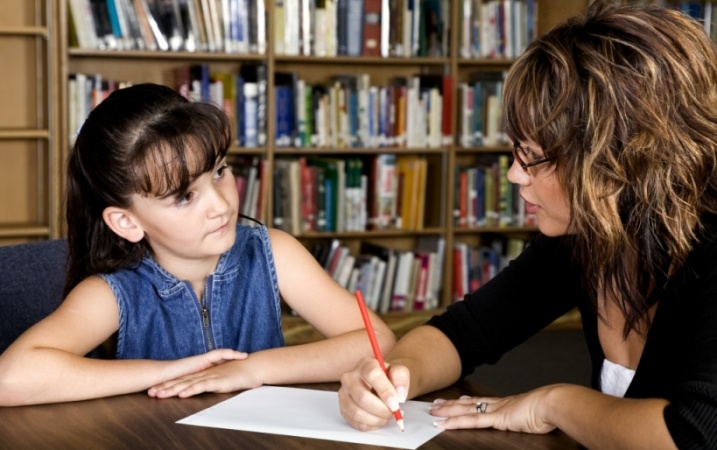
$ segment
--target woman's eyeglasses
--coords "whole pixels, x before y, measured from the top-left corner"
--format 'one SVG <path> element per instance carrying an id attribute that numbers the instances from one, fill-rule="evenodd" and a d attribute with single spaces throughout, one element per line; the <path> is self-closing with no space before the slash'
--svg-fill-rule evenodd
<path id="1" fill-rule="evenodd" d="M 536 154 L 526 147 L 521 147 L 519 142 L 514 141 L 513 146 L 513 155 L 514 157 L 525 172 L 528 172 L 528 168 L 532 167 L 548 162 L 553 159 L 549 157 L 545 157 L 541 159 L 536 159 Z"/>

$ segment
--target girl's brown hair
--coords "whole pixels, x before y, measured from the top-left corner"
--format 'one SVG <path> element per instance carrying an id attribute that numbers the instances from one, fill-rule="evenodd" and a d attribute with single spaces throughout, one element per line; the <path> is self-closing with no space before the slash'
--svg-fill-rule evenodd
<path id="1" fill-rule="evenodd" d="M 102 214 L 107 206 L 130 207 L 132 194 L 150 195 L 159 197 L 180 196 L 203 173 L 211 171 L 226 154 L 231 141 L 230 123 L 223 111 L 212 104 L 189 101 L 168 87 L 146 83 L 115 91 L 92 111 L 80 130 L 68 161 L 66 189 L 66 215 L 68 226 L 69 261 L 65 290 L 65 295 L 86 277 L 137 265 L 149 249 L 147 243 L 133 244 L 117 236 L 104 222 Z"/>

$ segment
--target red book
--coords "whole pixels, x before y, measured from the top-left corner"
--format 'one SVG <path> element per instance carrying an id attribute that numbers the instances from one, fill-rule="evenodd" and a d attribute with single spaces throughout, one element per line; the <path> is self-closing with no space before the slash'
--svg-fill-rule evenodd
<path id="1" fill-rule="evenodd" d="M 380 56 L 381 26 L 381 0 L 364 0 L 364 13 L 363 36 L 364 40 L 363 45 L 363 55 L 376 57 Z"/>
<path id="2" fill-rule="evenodd" d="M 462 270 L 463 266 L 463 255 L 461 251 L 458 247 L 455 247 L 453 251 L 453 258 L 454 262 L 453 267 L 453 298 L 454 302 L 462 300 L 465 294 L 463 291 L 463 277 L 464 275 Z"/>
<path id="3" fill-rule="evenodd" d="M 301 176 L 301 207 L 302 227 L 303 231 L 315 231 L 315 219 L 314 190 L 311 170 L 307 164 L 305 157 L 300 157 L 299 161 Z"/>

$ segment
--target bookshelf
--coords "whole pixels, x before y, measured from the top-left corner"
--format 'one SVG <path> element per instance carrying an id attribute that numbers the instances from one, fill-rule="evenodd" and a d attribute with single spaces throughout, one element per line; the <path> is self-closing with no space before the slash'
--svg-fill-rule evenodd
<path id="1" fill-rule="evenodd" d="M 263 160 L 263 207 L 254 215 L 270 226 L 275 225 L 278 186 L 271 175 L 281 159 L 328 157 L 344 159 L 355 157 L 363 160 L 366 173 L 371 161 L 381 155 L 393 155 L 398 159 L 416 158 L 427 162 L 423 214 L 420 225 L 407 228 L 377 227 L 368 230 L 312 231 L 301 229 L 296 235 L 310 250 L 321 243 L 340 240 L 356 258 L 367 243 L 387 247 L 399 252 L 412 252 L 419 243 L 437 238 L 443 239 L 445 252 L 441 262 L 442 280 L 436 308 L 431 310 L 383 313 L 382 317 L 399 336 L 428 319 L 453 301 L 453 280 L 456 267 L 451 253 L 455 245 L 480 246 L 497 237 L 529 238 L 537 228 L 521 226 L 459 226 L 454 223 L 454 208 L 457 192 L 455 166 L 473 164 L 482 159 L 511 154 L 508 145 L 461 146 L 458 138 L 459 126 L 457 97 L 459 84 L 470 81 L 474 73 L 499 72 L 508 70 L 512 58 L 464 58 L 460 53 L 461 8 L 466 1 L 439 2 L 448 8 L 444 37 L 447 55 L 414 57 L 390 56 L 310 56 L 284 54 L 276 45 L 279 17 L 273 1 L 267 0 L 265 53 L 252 52 L 117 50 L 79 48 L 76 42 L 70 42 L 73 24 L 68 18 L 73 0 L 53 0 L 29 2 L 13 0 L 12 14 L 0 14 L 0 39 L 32 41 L 17 51 L 18 67 L 39 61 L 44 69 L 42 89 L 26 81 L 32 77 L 7 74 L 24 90 L 14 89 L 5 95 L 19 105 L 38 105 L 40 112 L 22 112 L 29 119 L 17 124 L 17 111 L 0 113 L 0 151 L 13 156 L 0 155 L 3 161 L 19 159 L 24 169 L 8 169 L 4 162 L 0 167 L 0 181 L 11 174 L 29 187 L 28 197 L 0 206 L 0 240 L 6 236 L 27 240 L 62 236 L 62 222 L 59 212 L 62 192 L 61 163 L 68 152 L 73 126 L 70 111 L 78 106 L 72 101 L 74 88 L 68 81 L 71 74 L 100 74 L 104 80 L 159 83 L 175 87 L 177 69 L 192 65 L 206 64 L 215 73 L 239 73 L 243 67 L 263 65 L 266 78 L 266 143 L 262 145 L 231 147 L 230 154 L 235 161 Z M 453 140 L 435 145 L 384 147 L 371 143 L 358 147 L 277 145 L 274 139 L 277 129 L 277 116 L 275 74 L 292 73 L 308 85 L 332 84 L 335 76 L 342 74 L 367 74 L 372 86 L 379 88 L 390 85 L 395 77 L 411 77 L 415 75 L 450 76 L 452 103 L 446 129 Z M 589 0 L 539 0 L 538 27 L 545 30 L 582 9 Z M 318 337 L 309 326 L 286 311 L 284 325 L 288 343 L 306 342 Z M 559 327 L 579 323 L 574 315 L 561 319 Z M 24 17 L 24 22 L 2 23 L 10 16 Z M 21 156 L 21 150 L 13 147 L 23 147 L 30 156 Z M 7 225 L 16 222 L 23 226 Z"/>
<path id="2" fill-rule="evenodd" d="M 0 95 L 5 106 L 0 111 L 0 193 L 4 199 L 0 204 L 0 244 L 8 244 L 59 237 L 60 229 L 58 212 L 60 201 L 60 160 L 58 151 L 56 125 L 58 108 L 54 101 L 57 97 L 59 84 L 56 55 L 55 3 L 51 0 L 7 0 L 0 7 L 0 46 L 3 50 L 3 60 L 11 69 L 2 71 L 0 75 Z"/>

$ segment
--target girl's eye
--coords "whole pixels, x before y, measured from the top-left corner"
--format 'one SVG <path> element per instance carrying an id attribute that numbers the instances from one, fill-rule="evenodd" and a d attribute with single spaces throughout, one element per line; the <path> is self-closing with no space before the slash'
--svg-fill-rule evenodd
<path id="1" fill-rule="evenodd" d="M 191 200 L 193 196 L 192 192 L 188 192 L 177 196 L 175 203 L 176 206 L 186 206 Z"/>
<path id="2" fill-rule="evenodd" d="M 215 178 L 222 178 L 225 174 L 227 170 L 230 167 L 226 164 L 222 164 L 219 168 L 218 167 L 215 173 Z"/>

